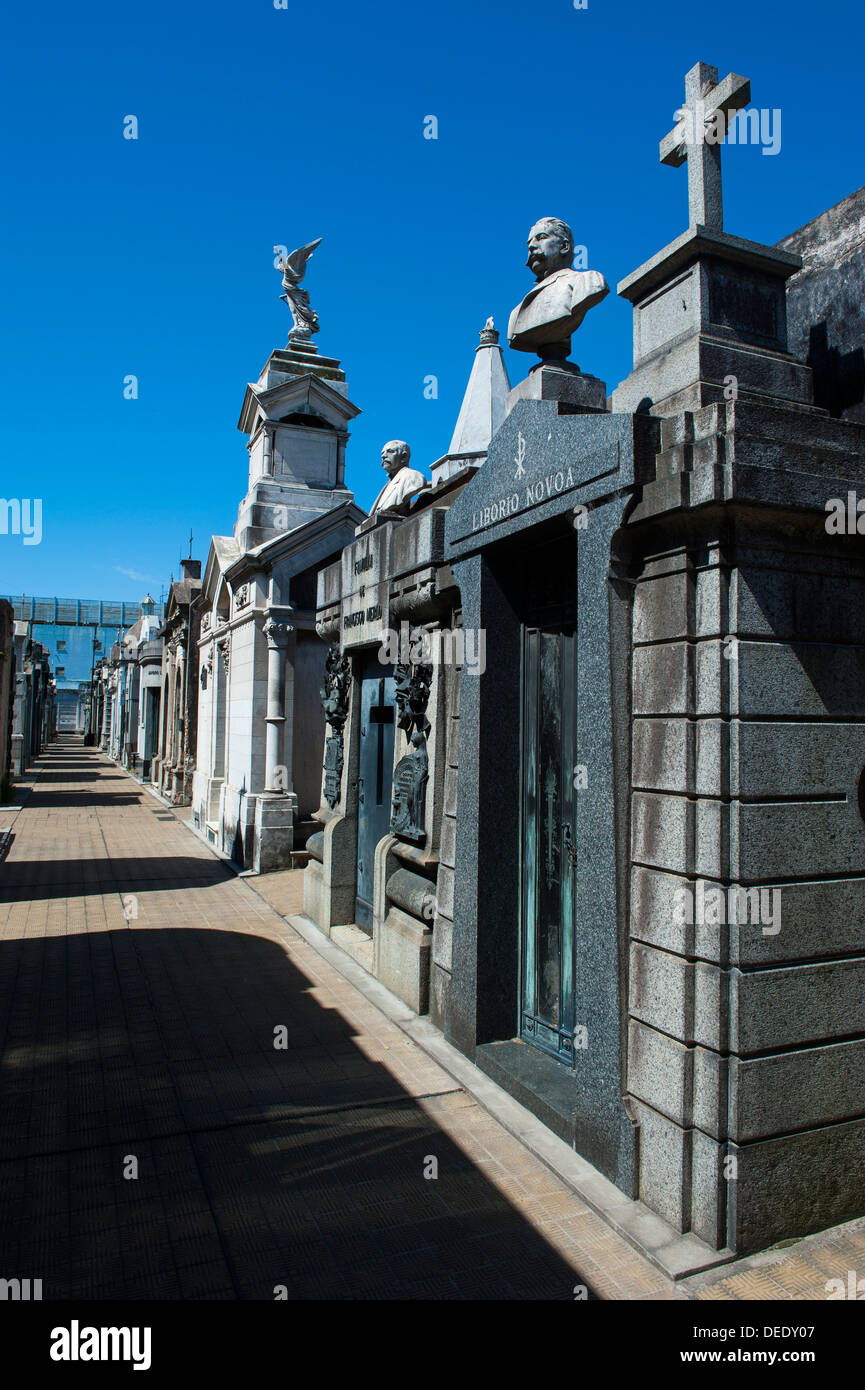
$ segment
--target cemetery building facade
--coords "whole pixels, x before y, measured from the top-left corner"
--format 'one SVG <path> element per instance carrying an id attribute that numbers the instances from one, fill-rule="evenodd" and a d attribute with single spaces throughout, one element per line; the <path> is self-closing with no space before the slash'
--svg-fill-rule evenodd
<path id="1" fill-rule="evenodd" d="M 689 229 L 620 282 L 617 292 L 634 306 L 634 370 L 613 392 L 569 361 L 570 336 L 607 291 L 602 276 L 570 270 L 574 239 L 565 224 L 546 217 L 529 234 L 529 263 L 538 282 L 510 317 L 510 345 L 541 359 L 511 391 L 475 460 L 442 467 L 443 480 L 371 520 L 318 581 L 318 632 L 331 646 L 323 695 L 328 724 L 317 832 L 308 842 L 304 913 L 617 1186 L 682 1235 L 681 1258 L 690 1269 L 865 1213 L 862 1088 L 865 1059 L 865 542 L 856 525 L 856 489 L 865 497 L 865 425 L 843 404 L 814 404 L 814 368 L 789 348 L 787 284 L 804 270 L 800 252 L 731 235 L 723 229 L 719 146 L 689 143 L 679 126 L 661 143 L 662 162 L 688 166 Z M 749 101 L 748 83 L 699 63 L 686 77 L 686 108 L 733 113 Z M 791 326 L 798 346 L 813 295 L 794 296 Z"/>
<path id="2" fill-rule="evenodd" d="M 242 867 L 260 872 L 288 866 L 303 844 L 318 805 L 324 722 L 319 696 L 326 650 L 315 631 L 316 576 L 341 551 L 364 516 L 345 484 L 345 456 L 350 421 L 360 412 L 349 398 L 345 375 L 337 359 L 320 355 L 309 334 L 318 328 L 304 320 L 306 292 L 294 287 L 289 266 L 283 280 L 295 320 L 286 349 L 272 352 L 256 383 L 248 384 L 238 427 L 248 438 L 249 476 L 232 537 L 213 537 L 197 605 L 200 616 L 197 751 L 192 786 L 192 823 L 208 840 Z M 308 246 L 289 259 L 301 275 L 311 250 Z"/>
<path id="3" fill-rule="evenodd" d="M 137 605 L 139 616 L 129 629 L 120 634 L 119 640 L 110 647 L 107 664 L 101 669 L 103 716 L 99 737 L 101 747 L 108 751 L 110 756 L 128 771 L 134 771 L 137 758 L 139 715 L 138 711 L 140 674 L 138 655 L 144 620 L 143 606 Z"/>
<path id="4" fill-rule="evenodd" d="M 28 622 L 15 621 L 12 644 L 14 656 L 14 691 L 10 745 L 10 764 L 12 776 L 22 776 L 30 769 L 45 745 L 56 734 L 56 712 L 54 702 L 54 687 L 49 654 L 45 646 L 31 637 Z"/>
<path id="5" fill-rule="evenodd" d="M 8 601 L 0 599 L 0 801 L 6 801 L 5 791 L 11 772 L 11 741 L 15 687 L 14 610 Z"/>
<path id="6" fill-rule="evenodd" d="M 160 710 L 162 683 L 163 640 L 160 634 L 161 620 L 158 615 L 156 603 L 149 594 L 142 602 L 136 655 L 137 671 L 137 724 L 133 770 L 146 780 L 150 778 L 151 766 L 157 752 L 160 723 Z"/>
<path id="7" fill-rule="evenodd" d="M 201 561 L 188 558 L 181 561 L 182 579 L 171 584 L 164 622 L 159 634 L 162 644 L 161 698 L 157 755 L 151 766 L 151 779 L 154 786 L 168 801 L 178 805 L 190 805 L 196 746 L 199 666 L 198 661 L 198 644 L 201 616 L 196 602 L 201 590 Z"/>
<path id="8" fill-rule="evenodd" d="M 331 644 L 323 695 L 328 722 L 319 831 L 308 839 L 309 862 L 303 879 L 306 914 L 420 1014 L 430 1009 L 431 958 L 450 949 L 455 829 L 456 740 L 462 665 L 434 659 L 444 645 L 450 654 L 462 649 L 460 595 L 444 556 L 445 516 L 485 458 L 490 439 L 504 418 L 509 384 L 497 333 L 490 319 L 482 334 L 449 451 L 431 466 L 431 483 L 409 466 L 407 446 L 402 446 L 405 463 L 392 480 L 405 479 L 403 501 L 376 508 L 337 562 L 320 574 L 318 596 L 318 633 Z M 483 654 L 471 649 L 471 670 L 476 677 Z M 388 468 L 394 445 L 385 445 L 382 460 Z"/>
<path id="9" fill-rule="evenodd" d="M 138 670 L 135 647 L 126 633 L 112 646 L 105 681 L 105 692 L 109 702 L 101 733 L 101 745 L 117 763 L 131 771 L 133 765 L 138 720 L 137 699 Z"/>

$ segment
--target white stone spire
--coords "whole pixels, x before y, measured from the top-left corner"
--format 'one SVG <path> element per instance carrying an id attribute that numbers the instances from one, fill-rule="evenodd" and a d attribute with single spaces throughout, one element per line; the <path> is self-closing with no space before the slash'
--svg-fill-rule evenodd
<path id="1" fill-rule="evenodd" d="M 510 384 L 493 318 L 489 318 L 480 334 L 480 340 L 456 425 L 447 454 L 432 465 L 431 473 L 433 486 L 469 466 L 479 467 L 484 461 L 491 438 L 504 420 Z"/>

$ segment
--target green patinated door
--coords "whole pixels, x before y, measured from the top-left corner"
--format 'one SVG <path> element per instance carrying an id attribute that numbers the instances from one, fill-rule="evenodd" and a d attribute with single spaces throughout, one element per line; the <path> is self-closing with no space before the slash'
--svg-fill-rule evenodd
<path id="1" fill-rule="evenodd" d="M 522 645 L 521 968 L 520 1035 L 571 1066 L 574 1043 L 575 840 L 576 832 L 576 635 L 573 627 L 524 626 Z"/>

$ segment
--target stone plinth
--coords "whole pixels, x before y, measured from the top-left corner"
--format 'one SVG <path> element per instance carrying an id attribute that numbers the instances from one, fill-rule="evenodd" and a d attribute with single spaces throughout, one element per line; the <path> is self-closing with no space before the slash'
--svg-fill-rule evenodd
<path id="1" fill-rule="evenodd" d="M 606 384 L 597 377 L 582 373 L 572 364 L 565 363 L 559 364 L 541 363 L 534 367 L 526 378 L 509 391 L 507 399 L 507 413 L 511 411 L 519 400 L 538 400 L 555 401 L 560 404 L 563 413 L 590 413 L 605 412 L 607 408 Z"/>
<path id="2" fill-rule="evenodd" d="M 432 935 L 430 930 L 406 912 L 392 906 L 375 934 L 376 957 L 375 970 L 376 977 L 413 1010 L 420 1014 L 426 1013 L 429 1005 L 429 966 Z"/>
<path id="3" fill-rule="evenodd" d="M 634 305 L 634 370 L 612 394 L 613 411 L 649 410 L 657 415 L 669 415 L 723 399 L 777 400 L 806 405 L 812 404 L 811 373 L 788 352 L 785 292 L 786 281 L 801 267 L 801 257 L 700 226 L 689 230 L 618 284 L 618 293 Z"/>
<path id="4" fill-rule="evenodd" d="M 297 797 L 292 794 L 263 793 L 256 798 L 255 809 L 253 852 L 253 867 L 256 873 L 265 873 L 286 867 L 291 861 L 294 827 L 297 811 Z"/>

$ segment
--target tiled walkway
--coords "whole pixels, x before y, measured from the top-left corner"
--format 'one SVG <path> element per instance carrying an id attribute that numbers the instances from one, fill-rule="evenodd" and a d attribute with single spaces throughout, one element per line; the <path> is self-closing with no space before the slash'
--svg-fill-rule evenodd
<path id="1" fill-rule="evenodd" d="M 12 826 L 12 841 L 0 875 L 0 1277 L 42 1278 L 44 1298 L 215 1299 L 330 1298 L 573 1299 L 575 1284 L 602 1298 L 824 1297 L 826 1256 L 814 1265 L 820 1290 L 803 1294 L 803 1274 L 758 1287 L 749 1262 L 674 1286 L 615 1233 L 287 924 L 282 915 L 296 908 L 297 877 L 273 875 L 265 896 L 225 867 L 179 820 L 98 752 L 67 738 L 49 748 L 34 790 L 17 815 L 0 808 L 0 830 Z M 848 1226 L 832 1259 L 846 1270 L 865 1241 Z"/>
<path id="2" fill-rule="evenodd" d="M 43 1298 L 272 1298 L 280 1285 L 290 1298 L 573 1299 L 575 1283 L 611 1297 L 667 1292 L 667 1280 L 613 1233 L 298 936 L 275 910 L 217 860 L 179 821 L 99 753 L 67 739 L 48 749 L 34 791 L 14 820 L 11 848 L 0 868 L 0 1275 L 43 1279 Z"/>

